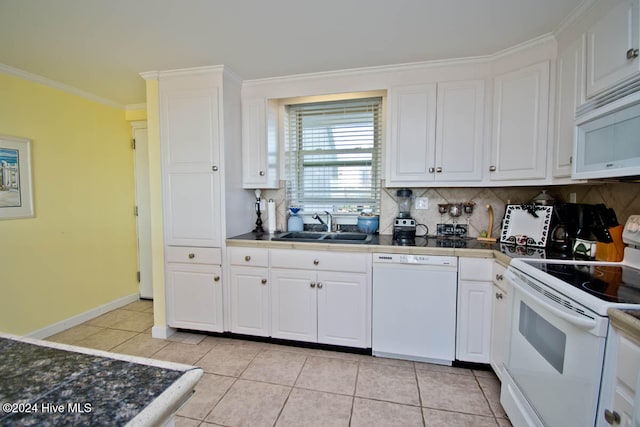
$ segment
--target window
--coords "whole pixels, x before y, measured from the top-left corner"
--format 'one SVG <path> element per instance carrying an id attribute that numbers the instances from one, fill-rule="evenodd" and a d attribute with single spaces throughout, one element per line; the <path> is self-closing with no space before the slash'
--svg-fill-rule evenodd
<path id="1" fill-rule="evenodd" d="M 291 206 L 298 206 L 307 212 L 358 213 L 365 210 L 379 214 L 381 160 L 382 118 L 382 97 L 289 105 L 286 108 L 287 131 L 285 145 L 287 190 L 287 197 Z"/>

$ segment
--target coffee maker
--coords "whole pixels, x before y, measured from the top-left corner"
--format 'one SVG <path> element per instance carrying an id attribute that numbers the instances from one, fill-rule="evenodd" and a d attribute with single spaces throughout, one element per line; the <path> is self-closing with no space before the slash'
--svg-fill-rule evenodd
<path id="1" fill-rule="evenodd" d="M 394 221 L 393 234 L 393 238 L 397 243 L 406 245 L 415 244 L 416 230 L 416 220 L 410 217 L 410 212 L 412 196 L 412 191 L 409 189 L 399 189 L 396 193 L 398 208 L 398 215 Z"/>

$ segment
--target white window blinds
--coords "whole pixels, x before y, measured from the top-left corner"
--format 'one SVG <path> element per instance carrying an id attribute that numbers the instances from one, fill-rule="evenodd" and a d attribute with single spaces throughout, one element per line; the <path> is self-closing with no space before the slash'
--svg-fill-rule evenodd
<path id="1" fill-rule="evenodd" d="M 382 98 L 373 98 L 290 105 L 286 107 L 287 131 L 285 144 L 287 191 L 287 197 L 291 206 L 300 206 L 307 212 L 329 211 L 336 213 L 357 213 L 367 209 L 379 214 L 382 128 Z"/>

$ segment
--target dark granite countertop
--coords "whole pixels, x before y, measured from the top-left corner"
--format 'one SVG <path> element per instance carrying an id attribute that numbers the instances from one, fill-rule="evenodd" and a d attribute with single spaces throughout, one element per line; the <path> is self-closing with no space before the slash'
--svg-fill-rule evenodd
<path id="1" fill-rule="evenodd" d="M 109 357 L 110 353 L 82 349 L 78 353 L 70 346 L 15 337 L 0 336 L 0 426 L 58 426 L 62 425 L 113 426 L 130 424 L 153 424 L 158 421 L 153 414 L 135 418 L 168 389 L 179 382 L 185 373 L 193 369 L 201 372 L 200 368 L 130 357 L 133 361 Z M 174 395 L 177 404 L 182 404 L 191 393 L 188 387 Z M 150 364 L 136 362 L 149 360 Z M 159 416 L 160 420 L 171 413 Z"/>

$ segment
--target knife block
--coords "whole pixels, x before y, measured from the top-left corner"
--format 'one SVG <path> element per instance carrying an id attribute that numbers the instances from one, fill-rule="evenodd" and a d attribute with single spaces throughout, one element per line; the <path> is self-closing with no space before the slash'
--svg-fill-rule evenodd
<path id="1" fill-rule="evenodd" d="M 596 242 L 596 260 L 600 261 L 615 262 L 622 261 L 624 254 L 624 244 L 622 240 L 623 225 L 608 228 L 614 242 L 610 243 Z"/>

